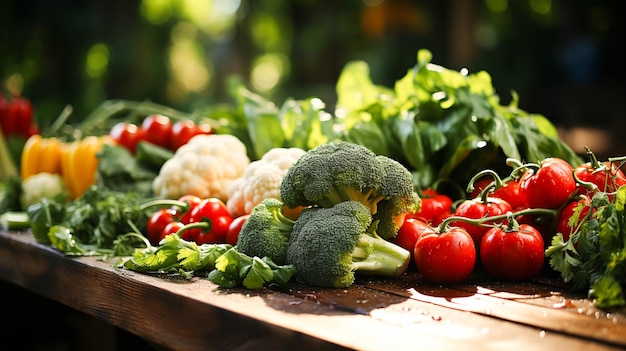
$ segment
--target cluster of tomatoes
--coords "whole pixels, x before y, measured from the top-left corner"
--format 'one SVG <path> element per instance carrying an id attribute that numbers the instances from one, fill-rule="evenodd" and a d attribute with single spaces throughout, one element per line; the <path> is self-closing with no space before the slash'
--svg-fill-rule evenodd
<path id="1" fill-rule="evenodd" d="M 203 199 L 194 195 L 185 195 L 172 202 L 171 206 L 157 210 L 149 217 L 146 228 L 147 237 L 151 244 L 156 245 L 167 235 L 177 233 L 184 240 L 199 244 L 212 243 L 226 243 L 235 245 L 244 222 L 248 215 L 233 218 L 223 201 L 217 198 L 209 198 Z"/>
<path id="2" fill-rule="evenodd" d="M 460 282 L 469 278 L 478 262 L 490 276 L 498 279 L 517 281 L 529 279 L 539 274 L 544 264 L 545 246 L 556 233 L 561 233 L 566 241 L 573 230 L 570 220 L 575 211 L 579 211 L 581 218 L 591 210 L 591 199 L 595 192 L 601 191 L 610 195 L 626 183 L 624 173 L 612 162 L 600 162 L 590 153 L 591 161 L 575 167 L 560 158 L 546 158 L 538 164 L 520 165 L 503 181 L 493 172 L 484 172 L 483 176 L 477 175 L 467 198 L 453 203 L 453 199 L 430 188 L 423 193 L 421 211 L 407 218 L 394 241 L 413 253 L 413 259 L 419 271 L 426 280 L 442 283 Z"/>
<path id="3" fill-rule="evenodd" d="M 159 146 L 175 151 L 181 146 L 187 143 L 193 136 L 201 134 L 212 134 L 213 132 L 211 125 L 204 123 L 197 123 L 192 120 L 185 119 L 181 120 L 173 121 L 167 116 L 156 114 L 145 117 L 140 125 L 125 121 L 119 122 L 113 126 L 109 133 L 112 139 L 119 145 L 121 145 L 128 149 L 131 153 L 135 153 L 137 143 L 140 141 L 146 141 Z"/>

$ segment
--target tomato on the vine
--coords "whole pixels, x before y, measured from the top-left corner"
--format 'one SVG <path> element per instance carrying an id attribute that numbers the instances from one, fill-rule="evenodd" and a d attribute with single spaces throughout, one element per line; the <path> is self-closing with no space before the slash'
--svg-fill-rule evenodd
<path id="1" fill-rule="evenodd" d="M 191 210 L 189 224 L 200 223 L 205 223 L 205 228 L 190 228 L 183 231 L 181 236 L 184 240 L 193 241 L 199 244 L 208 243 L 224 243 L 228 228 L 233 219 L 224 202 L 216 198 L 204 199 Z"/>
<path id="2" fill-rule="evenodd" d="M 144 134 L 144 140 L 165 148 L 169 148 L 170 140 L 172 137 L 172 123 L 169 117 L 157 114 L 146 116 L 141 125 L 141 129 Z"/>
<path id="3" fill-rule="evenodd" d="M 478 220 L 487 217 L 500 216 L 512 211 L 511 205 L 503 199 L 495 197 L 486 197 L 486 199 L 479 197 L 477 198 L 465 200 L 459 204 L 455 210 L 454 215 L 455 216 Z M 482 237 L 488 228 L 487 226 L 464 222 L 462 221 L 454 221 L 450 224 L 465 229 L 473 239 L 477 248 L 480 244 Z M 483 224 L 494 224 L 494 222 L 488 221 Z M 507 223 L 506 219 L 497 222 Z"/>
<path id="4" fill-rule="evenodd" d="M 178 197 L 178 201 L 185 202 L 187 205 L 187 209 L 183 211 L 182 209 L 175 206 L 174 207 L 175 210 L 180 213 L 180 222 L 184 224 L 190 223 L 191 214 L 194 208 L 202 202 L 201 198 L 195 195 L 189 195 L 184 195 L 179 198 Z"/>
<path id="5" fill-rule="evenodd" d="M 581 181 L 591 183 L 596 185 L 598 189 L 596 190 L 588 187 L 581 183 L 578 184 L 579 194 L 592 197 L 596 191 L 611 193 L 615 192 L 620 187 L 626 184 L 626 176 L 614 163 L 610 162 L 599 163 L 594 158 L 595 162 L 588 162 L 580 165 L 575 168 L 574 173 L 577 179 Z M 609 194 L 609 199 L 613 198 L 614 194 Z"/>
<path id="6" fill-rule="evenodd" d="M 174 221 L 166 225 L 161 234 L 161 237 L 159 241 L 166 237 L 168 235 L 177 233 L 180 229 L 184 227 L 184 224 L 178 221 Z"/>
<path id="7" fill-rule="evenodd" d="M 124 147 L 132 153 L 135 153 L 137 143 L 142 140 L 145 140 L 144 135 L 144 131 L 136 125 L 132 123 L 121 121 L 123 122 L 119 122 L 113 126 L 109 133 L 110 136 L 116 144 Z"/>
<path id="8" fill-rule="evenodd" d="M 540 232 L 532 226 L 527 224 L 520 224 L 519 226 L 499 227 L 491 227 L 484 235 L 480 244 L 480 258 L 482 265 L 488 274 L 495 278 L 513 281 L 517 281 L 529 279 L 539 274 L 543 266 L 544 260 L 544 243 L 543 238 Z"/>
<path id="9" fill-rule="evenodd" d="M 449 227 L 440 233 L 437 229 L 431 228 L 425 231 L 419 238 L 416 243 L 413 251 L 414 255 L 414 261 L 418 270 L 425 279 L 432 282 L 443 283 L 454 283 L 463 281 L 469 278 L 474 269 L 476 262 L 477 254 L 473 239 L 470 236 L 465 229 L 457 227 Z"/>
<path id="10" fill-rule="evenodd" d="M 569 239 L 570 235 L 573 233 L 576 228 L 571 226 L 569 222 L 571 217 L 578 211 L 579 211 L 578 219 L 580 223 L 583 219 L 589 212 L 591 208 L 591 200 L 586 196 L 582 195 L 578 200 L 570 202 L 561 210 L 556 219 L 555 233 L 561 233 L 565 241 Z"/>
<path id="11" fill-rule="evenodd" d="M 415 218 L 411 217 L 405 219 L 397 234 L 391 241 L 396 244 L 402 247 L 413 254 L 417 240 L 423 233 L 430 229 L 429 224 L 424 220 L 420 218 Z"/>
<path id="12" fill-rule="evenodd" d="M 163 232 L 166 226 L 171 223 L 177 220 L 177 213 L 175 209 L 169 208 L 164 208 L 155 212 L 149 217 L 146 228 L 147 236 L 148 239 L 152 245 L 156 245 L 160 242 L 163 237 Z"/>
<path id="13" fill-rule="evenodd" d="M 501 186 L 494 189 L 488 196 L 500 198 L 509 203 L 514 210 L 526 208 L 527 206 L 525 194 L 520 189 L 520 179 L 508 178 L 503 180 Z M 491 177 L 484 177 L 474 183 L 474 190 L 469 195 L 470 199 L 478 197 L 485 188 L 494 181 Z"/>
<path id="14" fill-rule="evenodd" d="M 196 123 L 191 120 L 179 120 L 172 125 L 171 132 L 171 142 L 169 146 L 172 150 L 177 150 L 181 146 L 185 144 L 193 137 L 197 135 L 204 134 L 212 134 L 213 132 L 211 125 L 204 123 Z"/>
<path id="15" fill-rule="evenodd" d="M 531 208 L 539 208 L 554 209 L 563 205 L 576 190 L 577 186 L 573 174 L 574 169 L 572 165 L 560 158 L 547 158 L 541 161 L 538 169 L 528 169 L 524 175 L 520 178 L 520 190 L 526 198 L 527 206 Z"/>
<path id="16" fill-rule="evenodd" d="M 414 218 L 418 217 L 423 219 L 430 223 L 436 224 L 437 219 L 443 214 L 451 211 L 453 202 L 452 198 L 444 194 L 438 192 L 434 189 L 429 188 L 422 190 L 421 203 L 421 207 L 419 211 L 409 216 Z"/>
<path id="17" fill-rule="evenodd" d="M 225 241 L 227 244 L 234 245 L 237 243 L 239 234 L 245 222 L 250 215 L 246 214 L 235 218 L 233 220 L 229 226 L 225 237 Z"/>

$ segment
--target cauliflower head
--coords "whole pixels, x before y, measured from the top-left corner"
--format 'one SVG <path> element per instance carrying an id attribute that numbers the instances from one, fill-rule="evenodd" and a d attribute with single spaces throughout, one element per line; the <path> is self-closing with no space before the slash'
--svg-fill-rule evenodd
<path id="1" fill-rule="evenodd" d="M 297 159 L 305 153 L 303 149 L 292 147 L 294 148 L 273 148 L 266 153 L 259 159 L 249 164 L 242 176 L 233 182 L 227 191 L 229 199 L 227 203 L 227 208 L 233 216 L 240 216 L 251 213 L 252 209 L 263 200 L 267 198 L 273 198 L 280 199 L 280 185 L 284 175 L 291 166 Z"/>
<path id="2" fill-rule="evenodd" d="M 20 196 L 20 203 L 23 209 L 27 208 L 31 205 L 39 202 L 44 198 L 59 200 L 64 200 L 68 198 L 69 193 L 63 180 L 60 174 L 44 172 L 41 172 L 30 176 L 23 180 L 22 185 L 22 190 Z"/>
<path id="3" fill-rule="evenodd" d="M 201 198 L 215 197 L 227 203 L 228 197 L 227 190 L 234 181 L 242 176 L 245 170 L 250 163 L 245 145 L 235 136 L 227 134 L 211 134 L 209 135 L 197 135 L 190 139 L 188 143 L 182 146 L 177 150 L 172 158 L 166 161 L 153 181 L 152 186 L 155 196 L 163 198 L 178 198 L 184 195 L 195 195 Z"/>

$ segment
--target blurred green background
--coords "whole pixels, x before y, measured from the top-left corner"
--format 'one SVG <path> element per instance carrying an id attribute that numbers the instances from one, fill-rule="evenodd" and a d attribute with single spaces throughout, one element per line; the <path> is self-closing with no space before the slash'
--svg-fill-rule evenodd
<path id="1" fill-rule="evenodd" d="M 186 111 L 217 102 L 229 101 L 224 81 L 231 75 L 241 76 L 250 89 L 280 104 L 288 97 L 301 98 L 318 96 L 331 107 L 335 98 L 334 87 L 341 69 L 351 60 L 365 60 L 371 66 L 371 76 L 375 83 L 390 86 L 415 64 L 417 49 L 426 48 L 433 52 L 433 62 L 454 69 L 485 70 L 492 75 L 494 85 L 503 103 L 508 103 L 513 89 L 520 95 L 520 107 L 531 112 L 544 114 L 566 132 L 580 126 L 609 131 L 624 129 L 623 97 L 625 72 L 622 46 L 624 34 L 623 1 L 518 0 L 453 0 L 449 1 L 387 0 L 345 0 L 324 2 L 309 0 L 113 0 L 106 1 L 80 0 L 0 0 L 0 79 L 4 88 L 20 92 L 34 103 L 37 121 L 45 125 L 55 119 L 67 104 L 75 108 L 69 122 L 80 120 L 102 102 L 109 99 L 149 100 Z M 597 135 L 595 139 L 615 137 L 609 133 Z"/>

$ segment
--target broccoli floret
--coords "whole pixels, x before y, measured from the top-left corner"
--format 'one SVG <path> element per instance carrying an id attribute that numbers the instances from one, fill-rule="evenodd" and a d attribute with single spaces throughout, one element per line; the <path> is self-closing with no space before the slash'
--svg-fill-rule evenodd
<path id="1" fill-rule="evenodd" d="M 368 207 L 357 201 L 344 201 L 330 208 L 312 207 L 305 209 L 295 222 L 290 238 L 285 261 L 296 268 L 295 278 L 303 283 L 316 286 L 338 288 L 351 286 L 354 282 L 356 273 L 364 273 L 391 277 L 398 276 L 405 272 L 411 257 L 410 252 L 378 236 L 375 231 L 377 225 L 373 220 Z"/>
<path id="2" fill-rule="evenodd" d="M 363 146 L 347 142 L 340 141 L 321 145 L 308 151 L 297 160 L 288 170 L 283 178 L 280 188 L 281 200 L 288 206 L 294 208 L 300 206 L 317 206 L 329 208 L 343 201 L 353 200 L 361 202 L 369 208 L 371 213 L 377 213 L 377 203 L 384 197 L 378 192 L 385 173 L 382 163 L 378 162 L 375 154 Z"/>
<path id="3" fill-rule="evenodd" d="M 390 239 L 395 237 L 403 223 L 407 213 L 416 213 L 421 207 L 421 200 L 414 189 L 413 178 L 412 174 L 399 162 L 391 158 L 381 155 L 376 157 L 382 165 L 385 173 L 379 189 L 380 194 L 385 198 L 378 203 L 378 211 L 373 215 L 374 219 L 379 221 L 376 233 L 384 239 Z"/>
<path id="4" fill-rule="evenodd" d="M 295 222 L 283 214 L 283 202 L 274 198 L 267 198 L 254 207 L 240 231 L 236 245 L 237 250 L 250 256 L 268 257 L 275 263 L 280 265 L 284 263 L 290 235 Z"/>

